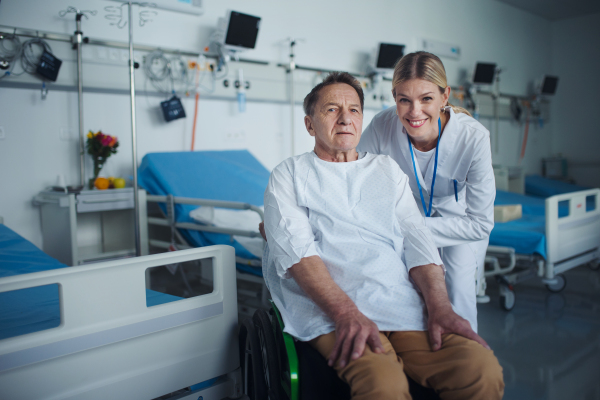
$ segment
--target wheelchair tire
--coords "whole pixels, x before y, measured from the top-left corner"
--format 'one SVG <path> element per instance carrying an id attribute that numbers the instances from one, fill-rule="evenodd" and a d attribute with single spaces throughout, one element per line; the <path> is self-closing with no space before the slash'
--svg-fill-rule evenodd
<path id="1" fill-rule="evenodd" d="M 239 342 L 240 362 L 244 387 L 243 393 L 251 400 L 262 400 L 267 398 L 267 388 L 262 371 L 263 366 L 261 350 L 259 338 L 252 320 L 249 318 L 242 323 L 238 338 Z"/>
<path id="2" fill-rule="evenodd" d="M 281 372 L 272 322 L 266 311 L 258 308 L 253 317 L 253 321 L 259 338 L 262 360 L 262 370 L 267 390 L 269 400 L 282 400 L 281 376 Z"/>

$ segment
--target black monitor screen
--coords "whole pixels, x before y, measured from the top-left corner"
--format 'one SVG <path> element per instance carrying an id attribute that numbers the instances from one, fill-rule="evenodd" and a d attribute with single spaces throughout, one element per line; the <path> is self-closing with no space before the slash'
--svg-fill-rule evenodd
<path id="1" fill-rule="evenodd" d="M 557 87 L 558 79 L 560 78 L 553 76 L 545 76 L 542 85 L 541 93 L 544 94 L 551 95 L 555 94 Z"/>
<path id="2" fill-rule="evenodd" d="M 251 49 L 255 47 L 257 37 L 261 18 L 233 11 L 231 12 L 225 40 L 226 45 L 238 46 Z"/>
<path id="3" fill-rule="evenodd" d="M 385 43 L 380 43 L 378 56 L 377 61 L 376 68 L 387 69 L 393 69 L 397 61 L 403 56 L 404 52 L 404 45 L 391 44 Z"/>
<path id="4" fill-rule="evenodd" d="M 487 63 L 477 62 L 473 82 L 476 84 L 492 84 L 494 80 L 496 65 L 495 63 Z"/>

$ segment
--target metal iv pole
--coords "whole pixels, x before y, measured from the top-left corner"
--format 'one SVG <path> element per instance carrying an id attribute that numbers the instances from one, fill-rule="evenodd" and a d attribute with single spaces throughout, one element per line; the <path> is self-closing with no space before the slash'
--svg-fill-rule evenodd
<path id="1" fill-rule="evenodd" d="M 294 47 L 296 44 L 296 39 L 290 39 L 290 61 L 289 65 L 290 87 L 291 118 L 291 156 L 293 157 L 295 154 L 295 105 L 294 82 L 294 71 L 296 68 L 294 57 Z"/>
<path id="2" fill-rule="evenodd" d="M 88 38 L 84 38 L 81 26 L 82 17 L 89 18 L 86 14 L 96 15 L 97 11 L 83 11 L 73 7 L 68 7 L 67 10 L 62 11 L 58 14 L 63 17 L 67 14 L 72 12 L 76 13 L 76 30 L 73 37 L 73 49 L 77 49 L 77 68 L 78 90 L 78 107 L 79 129 L 79 140 L 80 162 L 80 185 L 85 188 L 85 161 L 84 157 L 85 153 L 85 138 L 83 118 L 83 88 L 82 65 L 82 44 L 88 42 Z"/>
<path id="3" fill-rule="evenodd" d="M 137 168 L 137 149 L 136 126 L 135 86 L 135 80 L 134 71 L 135 67 L 133 49 L 133 25 L 132 10 L 133 2 L 129 1 L 128 4 L 129 41 L 129 65 L 131 108 L 131 125 L 132 147 L 133 171 L 133 187 L 135 212 L 134 212 L 136 256 L 141 256 L 141 247 L 139 211 L 138 181 Z"/>

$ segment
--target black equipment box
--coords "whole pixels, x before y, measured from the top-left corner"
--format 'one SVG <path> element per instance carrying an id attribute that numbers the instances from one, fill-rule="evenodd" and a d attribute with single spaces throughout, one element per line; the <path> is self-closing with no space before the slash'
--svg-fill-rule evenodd
<path id="1" fill-rule="evenodd" d="M 168 122 L 177 119 L 181 118 L 185 118 L 186 116 L 183 106 L 180 100 L 177 96 L 173 96 L 171 99 L 161 102 L 161 106 L 165 120 Z"/>
<path id="2" fill-rule="evenodd" d="M 47 51 L 44 51 L 41 57 L 39 65 L 37 67 L 36 72 L 43 77 L 51 81 L 56 81 L 60 67 L 61 67 L 62 61 Z"/>

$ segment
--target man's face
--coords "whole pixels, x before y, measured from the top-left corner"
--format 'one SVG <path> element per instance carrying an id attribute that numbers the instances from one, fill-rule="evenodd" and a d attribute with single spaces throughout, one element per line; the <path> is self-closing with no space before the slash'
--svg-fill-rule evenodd
<path id="1" fill-rule="evenodd" d="M 360 140 L 362 129 L 363 115 L 358 94 L 349 84 L 337 83 L 324 87 L 319 93 L 318 100 L 314 108 L 313 115 L 305 117 L 305 124 L 310 135 L 315 137 L 315 150 L 317 154 L 321 151 L 333 156 L 343 152 L 347 152 L 356 148 Z"/>

